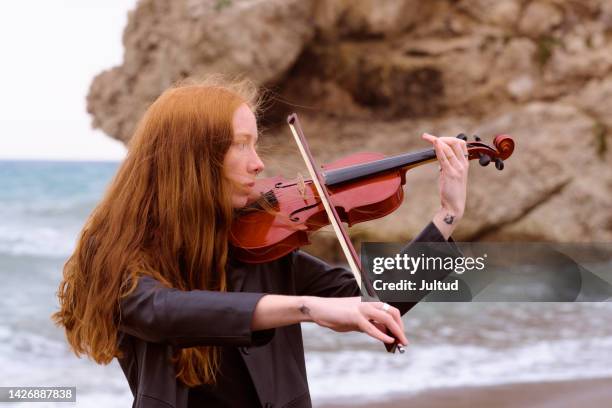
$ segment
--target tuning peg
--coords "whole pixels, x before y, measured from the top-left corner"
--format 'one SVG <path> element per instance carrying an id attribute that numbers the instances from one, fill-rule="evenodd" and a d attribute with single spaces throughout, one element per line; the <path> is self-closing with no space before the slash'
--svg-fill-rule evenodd
<path id="1" fill-rule="evenodd" d="M 456 136 L 456 137 L 462 140 L 467 141 L 468 137 L 463 133 L 461 133 Z"/>
<path id="2" fill-rule="evenodd" d="M 479 156 L 479 164 L 484 167 L 485 166 L 486 166 L 490 163 L 491 159 L 488 155 L 480 153 Z"/>
<path id="3" fill-rule="evenodd" d="M 501 170 L 499 171 L 503 170 L 504 166 L 504 163 L 502 159 L 496 158 L 495 161 L 495 165 L 496 169 Z"/>
<path id="4" fill-rule="evenodd" d="M 481 139 L 478 135 L 473 135 L 474 140 L 478 142 L 482 140 Z"/>

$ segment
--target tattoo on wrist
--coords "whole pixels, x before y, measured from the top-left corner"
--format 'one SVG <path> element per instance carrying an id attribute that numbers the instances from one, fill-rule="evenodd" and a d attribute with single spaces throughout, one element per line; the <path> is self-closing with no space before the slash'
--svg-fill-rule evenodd
<path id="1" fill-rule="evenodd" d="M 310 316 L 310 309 L 305 305 L 301 305 L 299 309 L 301 313 L 306 315 L 309 316 Z"/>
<path id="2" fill-rule="evenodd" d="M 454 216 L 450 214 L 447 214 L 443 219 L 446 224 L 451 225 L 454 221 Z"/>

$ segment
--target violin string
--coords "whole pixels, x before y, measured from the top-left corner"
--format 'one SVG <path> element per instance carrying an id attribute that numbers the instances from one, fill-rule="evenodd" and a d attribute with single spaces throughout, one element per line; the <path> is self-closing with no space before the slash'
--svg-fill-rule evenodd
<path id="1" fill-rule="evenodd" d="M 300 193 L 295 191 L 295 189 L 289 189 L 285 191 L 273 190 L 269 191 L 274 191 L 274 195 L 278 201 L 283 201 L 283 202 L 291 204 L 304 201 L 304 197 Z M 318 195 L 313 192 L 310 193 L 306 190 L 306 199 L 318 199 Z M 268 193 L 267 191 L 264 195 Z"/>
<path id="2" fill-rule="evenodd" d="M 275 191 L 275 194 L 278 198 L 282 198 L 286 196 L 285 195 L 283 191 L 277 188 L 277 189 L 273 190 Z M 305 184 L 309 184 L 312 183 L 312 180 L 308 178 L 303 180 Z M 433 149 L 429 149 L 428 152 L 432 152 L 434 151 Z M 292 192 L 293 194 L 293 191 Z"/>
<path id="3" fill-rule="evenodd" d="M 258 199 L 258 202 L 265 203 L 264 205 L 270 206 L 274 206 L 268 202 L 266 196 L 270 191 L 274 191 L 274 195 L 277 201 L 281 201 L 286 204 L 290 205 L 298 203 L 303 203 L 305 200 L 310 201 L 314 199 L 318 201 L 318 196 L 314 195 L 314 193 L 308 194 L 304 197 L 298 191 L 297 193 L 294 189 L 290 189 L 285 191 L 271 190 L 263 194 L 262 198 Z M 252 209 L 255 210 L 261 210 L 259 209 Z"/>
<path id="4" fill-rule="evenodd" d="M 265 203 L 264 206 L 269 208 L 252 208 L 247 211 L 263 211 L 268 212 L 276 216 L 281 214 L 288 222 L 292 223 L 294 222 L 290 220 L 290 216 L 270 207 L 270 204 Z M 286 197 L 282 201 L 285 205 L 290 206 L 296 203 L 303 203 L 303 199 L 300 194 L 295 196 L 295 197 L 288 199 L 289 193 L 286 193 L 282 196 Z M 310 198 L 310 202 L 304 203 L 309 206 L 314 205 L 321 204 L 319 199 L 312 196 L 308 198 Z M 374 210 L 360 209 L 360 213 L 365 214 L 373 214 L 377 212 Z M 316 202 L 312 202 L 313 199 Z"/>
<path id="5" fill-rule="evenodd" d="M 280 188 L 275 188 L 261 194 L 266 194 L 272 191 L 277 200 L 282 200 L 288 204 L 292 204 L 297 203 L 304 200 L 303 196 L 295 192 L 295 188 L 290 188 L 287 190 Z M 304 184 L 312 184 L 312 180 L 309 178 L 302 180 Z M 306 194 L 306 198 L 314 198 L 313 194 Z M 428 149 L 427 152 L 434 152 L 434 149 Z"/>

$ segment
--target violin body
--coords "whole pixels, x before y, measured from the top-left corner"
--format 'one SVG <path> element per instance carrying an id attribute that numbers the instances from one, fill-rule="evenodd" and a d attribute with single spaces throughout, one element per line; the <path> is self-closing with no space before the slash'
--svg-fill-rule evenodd
<path id="1" fill-rule="evenodd" d="M 259 180 L 254 187 L 259 194 L 270 196 L 272 191 L 277 200 L 272 199 L 271 211 L 267 211 L 262 208 L 248 210 L 238 217 L 233 224 L 230 236 L 235 256 L 244 262 L 253 263 L 267 262 L 281 257 L 297 248 L 310 243 L 307 233 L 315 231 L 329 224 L 329 220 L 313 183 L 309 180 L 288 180 L 280 177 Z M 405 171 L 395 170 L 327 187 L 330 194 L 333 198 L 333 202 L 342 221 L 351 225 L 383 217 L 395 211 L 401 204 L 404 197 L 402 185 L 405 184 Z M 357 153 L 323 166 L 324 171 L 343 168 L 359 164 L 377 161 L 387 157 L 379 153 Z"/>

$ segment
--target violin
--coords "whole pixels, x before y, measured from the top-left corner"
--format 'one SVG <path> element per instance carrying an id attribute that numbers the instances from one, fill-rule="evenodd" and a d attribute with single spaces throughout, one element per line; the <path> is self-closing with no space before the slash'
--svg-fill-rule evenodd
<path id="1" fill-rule="evenodd" d="M 291 114 L 287 121 L 311 177 L 308 181 L 300 177 L 294 181 L 276 177 L 262 180 L 255 185 L 260 194 L 260 199 L 245 209 L 232 224 L 230 240 L 235 250 L 235 256 L 244 262 L 257 263 L 275 260 L 301 246 L 310 243 L 307 234 L 331 223 L 360 291 L 363 301 L 380 301 L 372 283 L 363 269 L 358 255 L 349 237 L 343 222 L 349 225 L 382 217 L 392 212 L 399 207 L 403 199 L 406 170 L 437 160 L 434 149 L 430 149 L 388 157 L 375 153 L 363 153 L 352 155 L 323 166 L 321 172 L 316 165 L 296 114 Z M 497 169 L 502 170 L 504 166 L 503 161 L 511 155 L 514 149 L 514 141 L 508 135 L 499 135 L 494 138 L 493 147 L 485 144 L 477 137 L 467 144 L 469 160 L 478 158 L 481 165 L 486 166 L 493 160 Z M 384 343 L 388 352 L 405 351 L 396 338 L 393 344 Z M 457 136 L 467 142 L 467 136 L 461 134 Z"/>
<path id="2" fill-rule="evenodd" d="M 329 218 L 312 180 L 300 177 L 290 180 L 277 176 L 257 181 L 254 188 L 261 198 L 240 211 L 233 223 L 230 232 L 230 241 L 236 258 L 247 263 L 262 263 L 275 260 L 300 247 L 310 244 L 309 234 L 329 224 Z M 321 166 L 324 185 L 341 220 L 350 226 L 359 223 L 383 217 L 395 211 L 401 204 L 404 197 L 403 188 L 406 172 L 416 167 L 438 161 L 433 148 L 386 157 L 379 153 L 356 153 Z M 470 142 L 462 132 L 457 137 L 467 142 L 468 160 L 478 159 L 480 165 L 484 167 L 493 162 L 498 170 L 502 170 L 506 159 L 510 157 L 514 149 L 514 141 L 509 135 L 501 134 L 494 137 L 492 146 L 484 143 L 476 134 Z"/>

